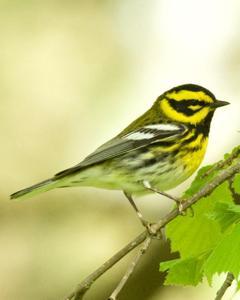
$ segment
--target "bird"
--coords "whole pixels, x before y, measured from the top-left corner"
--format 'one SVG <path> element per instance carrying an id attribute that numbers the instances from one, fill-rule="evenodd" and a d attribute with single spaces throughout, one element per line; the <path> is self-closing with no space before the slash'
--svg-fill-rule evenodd
<path id="1" fill-rule="evenodd" d="M 14 193 L 10 196 L 12 200 L 17 198 L 24 199 L 57 188 L 87 186 L 106 189 L 121 190 L 130 202 L 143 225 L 147 227 L 147 223 L 132 198 L 154 192 L 167 195 L 165 192 L 181 184 L 197 170 L 203 159 L 206 151 L 212 118 L 217 108 L 230 104 L 229 102 L 217 100 L 213 93 L 200 85 L 192 84 L 183 84 L 168 90 L 158 97 L 150 109 L 134 121 L 116 136 L 98 148 L 84 159 L 80 163 L 58 173 L 49 179 L 43 181 Z M 168 196 L 174 200 L 174 197 Z"/>

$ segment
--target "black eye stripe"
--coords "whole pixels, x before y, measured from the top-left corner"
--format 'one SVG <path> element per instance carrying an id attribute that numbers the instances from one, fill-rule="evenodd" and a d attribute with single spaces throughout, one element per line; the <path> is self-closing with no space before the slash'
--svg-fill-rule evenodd
<path id="1" fill-rule="evenodd" d="M 193 99 L 188 99 L 179 101 L 166 97 L 171 104 L 177 102 L 175 103 L 179 103 L 180 105 L 188 107 L 189 106 L 194 105 L 198 105 L 203 106 L 201 107 L 207 106 L 210 104 L 205 102 L 206 101 L 201 101 Z"/>
<path id="2" fill-rule="evenodd" d="M 200 111 L 203 107 L 207 105 L 207 103 L 203 101 L 199 101 L 194 99 L 177 101 L 176 100 L 167 98 L 169 103 L 173 109 L 181 113 L 182 113 L 187 116 L 191 116 Z M 201 106 L 199 109 L 193 110 L 190 108 L 188 107 L 192 105 L 197 105 Z"/>

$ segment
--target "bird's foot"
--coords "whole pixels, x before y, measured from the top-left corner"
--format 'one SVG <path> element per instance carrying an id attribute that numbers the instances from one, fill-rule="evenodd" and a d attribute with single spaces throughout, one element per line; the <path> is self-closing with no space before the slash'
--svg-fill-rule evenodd
<path id="1" fill-rule="evenodd" d="M 152 238 L 157 239 L 162 239 L 163 237 L 163 233 L 159 229 L 157 225 L 157 223 L 153 223 L 149 222 L 144 219 L 141 219 L 141 222 L 142 224 L 146 229 L 148 233 Z"/>

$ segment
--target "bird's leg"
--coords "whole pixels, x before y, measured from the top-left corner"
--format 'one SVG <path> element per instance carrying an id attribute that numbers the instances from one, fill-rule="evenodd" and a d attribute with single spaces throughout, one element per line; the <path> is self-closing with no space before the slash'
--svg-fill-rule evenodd
<path id="1" fill-rule="evenodd" d="M 152 226 L 153 224 L 149 222 L 144 219 L 142 214 L 139 210 L 134 201 L 132 197 L 128 192 L 124 191 L 123 192 L 124 194 L 129 201 L 131 205 L 134 209 L 137 214 L 138 217 L 143 226 L 147 229 L 148 233 L 152 236 L 156 236 L 156 232 L 153 230 Z"/>
<path id="2" fill-rule="evenodd" d="M 153 192 L 164 196 L 172 200 L 176 203 L 180 213 L 182 214 L 183 206 L 183 200 L 180 199 L 171 195 L 169 195 L 169 194 L 158 190 L 151 186 L 151 183 L 150 185 L 149 181 L 144 180 L 143 183 L 144 187 L 149 190 Z"/>
<path id="3" fill-rule="evenodd" d="M 142 214 L 139 210 L 134 201 L 131 195 L 125 191 L 123 191 L 124 194 L 129 201 L 131 205 L 137 214 L 138 217 L 143 226 L 147 227 L 147 225 L 149 222 L 144 219 Z"/>

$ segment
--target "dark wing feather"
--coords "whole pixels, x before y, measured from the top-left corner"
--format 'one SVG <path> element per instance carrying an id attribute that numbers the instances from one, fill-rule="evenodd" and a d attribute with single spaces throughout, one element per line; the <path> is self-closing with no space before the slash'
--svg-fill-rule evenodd
<path id="1" fill-rule="evenodd" d="M 122 155 L 128 152 L 136 150 L 150 144 L 157 142 L 175 139 L 177 139 L 185 133 L 187 128 L 183 125 L 178 125 L 174 124 L 175 129 L 167 130 L 149 129 L 149 126 L 141 128 L 121 137 L 119 136 L 109 141 L 98 148 L 91 154 L 85 158 L 82 162 L 77 165 L 73 167 L 60 172 L 56 174 L 54 178 L 58 179 L 71 174 L 77 172 L 83 168 L 91 166 L 99 163 Z M 135 139 L 133 134 L 142 134 L 142 138 Z M 132 135 L 133 139 L 130 139 Z"/>

